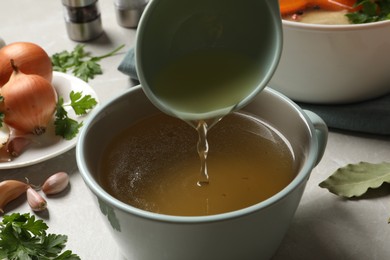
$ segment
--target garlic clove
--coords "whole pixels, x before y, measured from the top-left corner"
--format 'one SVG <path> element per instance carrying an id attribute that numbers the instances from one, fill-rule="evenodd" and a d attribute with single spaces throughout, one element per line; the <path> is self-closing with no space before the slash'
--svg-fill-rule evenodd
<path id="1" fill-rule="evenodd" d="M 42 191 L 47 195 L 51 195 L 56 194 L 64 190 L 69 184 L 69 175 L 65 172 L 59 172 L 57 173 L 52 175 L 46 180 L 42 186 Z"/>
<path id="2" fill-rule="evenodd" d="M 3 124 L 0 128 L 0 149 L 6 145 L 10 137 L 10 130 L 7 125 Z"/>
<path id="3" fill-rule="evenodd" d="M 26 148 L 30 145 L 32 141 L 31 139 L 24 136 L 17 136 L 15 137 L 11 137 L 7 145 L 7 150 L 9 154 L 13 157 L 17 157 L 26 150 Z"/>
<path id="4" fill-rule="evenodd" d="M 26 183 L 20 181 L 14 180 L 6 180 L 1 182 L 0 183 L 0 213 L 4 213 L 4 208 L 8 203 L 17 198 L 27 191 L 27 190 L 30 186 Z"/>
<path id="5" fill-rule="evenodd" d="M 27 200 L 29 205 L 33 211 L 42 211 L 46 209 L 47 207 L 47 203 L 45 199 L 35 190 L 31 187 L 30 186 L 27 190 Z"/>

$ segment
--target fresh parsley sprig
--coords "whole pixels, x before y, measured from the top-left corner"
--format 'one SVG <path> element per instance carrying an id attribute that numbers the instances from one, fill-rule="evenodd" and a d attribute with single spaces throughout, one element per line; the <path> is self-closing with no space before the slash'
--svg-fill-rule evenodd
<path id="1" fill-rule="evenodd" d="M 70 140 L 75 137 L 78 133 L 80 127 L 84 124 L 75 120 L 69 117 L 67 112 L 65 108 L 67 106 L 71 106 L 74 111 L 75 111 L 76 115 L 83 115 L 87 113 L 91 109 L 96 106 L 97 102 L 91 95 L 87 95 L 83 96 L 81 92 L 77 92 L 71 91 L 69 96 L 70 98 L 70 104 L 66 105 L 64 103 L 64 99 L 61 97 L 59 97 L 57 104 L 54 123 L 55 127 L 55 134 L 61 136 L 66 140 Z"/>
<path id="2" fill-rule="evenodd" d="M 93 79 L 97 75 L 102 74 L 102 70 L 99 62 L 103 59 L 112 56 L 122 49 L 126 45 L 121 45 L 112 51 L 104 55 L 100 56 L 92 56 L 90 52 L 85 51 L 85 45 L 79 44 L 70 52 L 66 50 L 55 54 L 51 56 L 52 66 L 53 64 L 53 70 L 66 73 L 66 72 L 71 71 L 74 76 L 78 77 L 87 82 L 89 79 Z"/>
<path id="3" fill-rule="evenodd" d="M 36 220 L 34 215 L 30 215 L 29 213 L 22 214 L 18 213 L 14 213 L 10 215 L 4 215 L 1 223 L 0 221 L 0 259 L 18 260 L 25 259 L 50 260 L 80 260 L 80 257 L 68 250 L 62 252 L 67 241 L 67 235 L 48 234 L 45 232 L 48 228 L 47 224 L 42 221 L 44 220 Z"/>
<path id="4" fill-rule="evenodd" d="M 360 11 L 353 12 L 346 14 L 346 15 L 351 22 L 357 24 L 363 23 L 367 23 L 381 21 L 390 19 L 390 0 L 378 0 L 374 1 L 370 0 L 357 0 L 355 6 L 356 7 L 360 7 Z"/>
<path id="5" fill-rule="evenodd" d="M 71 103 L 69 104 L 73 109 L 75 111 L 76 115 L 83 115 L 85 114 L 96 105 L 97 105 L 97 101 L 90 95 L 86 95 L 84 96 L 83 97 L 82 92 L 77 92 L 71 91 L 70 95 L 69 95 Z"/>

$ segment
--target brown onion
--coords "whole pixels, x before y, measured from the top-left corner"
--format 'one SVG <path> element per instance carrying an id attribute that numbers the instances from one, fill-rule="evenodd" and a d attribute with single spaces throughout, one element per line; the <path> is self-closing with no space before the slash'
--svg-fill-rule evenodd
<path id="1" fill-rule="evenodd" d="M 1 89 L 1 95 L 3 98 L 3 103 L 0 107 L 0 112 L 4 112 L 4 122 L 9 126 L 23 133 L 31 133 L 37 135 L 39 135 L 44 133 L 48 124 L 52 120 L 56 108 L 57 96 L 56 91 L 49 81 L 38 75 L 28 75 L 21 72 L 11 59 L 11 63 L 14 70 L 9 81 Z"/>
<path id="2" fill-rule="evenodd" d="M 52 63 L 50 58 L 43 48 L 33 43 L 27 42 L 16 42 L 7 45 L 0 49 L 0 88 L 7 83 L 13 71 L 9 61 L 12 59 L 15 61 L 15 65 L 25 74 L 35 74 L 39 75 L 43 77 L 50 82 L 52 81 L 53 73 Z"/>

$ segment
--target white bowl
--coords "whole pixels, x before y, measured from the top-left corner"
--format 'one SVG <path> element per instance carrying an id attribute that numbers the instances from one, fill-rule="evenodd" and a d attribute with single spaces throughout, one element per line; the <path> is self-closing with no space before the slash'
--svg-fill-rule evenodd
<path id="1" fill-rule="evenodd" d="M 311 103 L 333 104 L 338 103 L 347 103 L 366 100 L 390 93 L 390 21 L 385 21 L 366 24 L 340 25 L 330 25 L 308 24 L 283 20 L 283 32 L 284 42 L 281 60 L 277 69 L 269 85 L 290 98 L 296 101 Z"/>

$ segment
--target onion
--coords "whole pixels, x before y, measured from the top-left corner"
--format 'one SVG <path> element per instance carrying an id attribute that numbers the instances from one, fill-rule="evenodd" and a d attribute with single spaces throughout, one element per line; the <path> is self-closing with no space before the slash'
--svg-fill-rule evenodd
<path id="1" fill-rule="evenodd" d="M 11 65 L 14 71 L 9 80 L 1 89 L 1 96 L 3 96 L 3 101 L 1 106 L 0 104 L 0 112 L 4 112 L 4 122 L 9 126 L 23 133 L 31 133 L 37 135 L 43 134 L 45 131 L 48 124 L 52 119 L 56 108 L 57 96 L 56 91 L 49 81 L 38 75 L 29 75 L 22 73 L 11 59 Z"/>
<path id="2" fill-rule="evenodd" d="M 27 42 L 15 42 L 0 48 L 0 88 L 7 83 L 11 75 L 13 70 L 10 64 L 10 60 L 12 59 L 15 61 L 15 65 L 25 74 L 36 74 L 42 76 L 50 82 L 52 81 L 53 74 L 53 70 L 51 60 L 47 53 L 39 46 L 33 43 Z"/>

